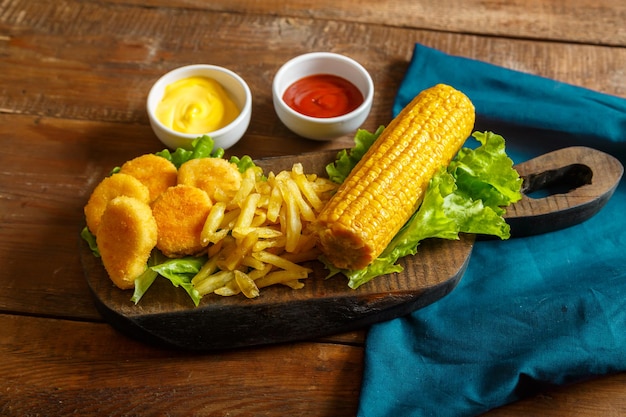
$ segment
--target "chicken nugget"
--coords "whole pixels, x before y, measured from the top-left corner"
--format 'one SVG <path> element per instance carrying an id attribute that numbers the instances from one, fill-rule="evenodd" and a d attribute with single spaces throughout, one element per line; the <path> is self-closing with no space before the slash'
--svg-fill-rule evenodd
<path id="1" fill-rule="evenodd" d="M 150 202 L 154 201 L 158 196 L 168 188 L 177 184 L 177 170 L 175 165 L 165 158 L 152 154 L 146 154 L 127 161 L 122 165 L 119 172 L 130 175 L 136 178 L 146 186 L 150 192 Z"/>
<path id="2" fill-rule="evenodd" d="M 134 177 L 126 174 L 116 173 L 102 180 L 96 187 L 92 193 L 84 209 L 87 226 L 92 234 L 96 235 L 101 218 L 109 202 L 114 198 L 120 196 L 127 196 L 135 198 L 147 204 L 150 200 L 150 194 L 147 187 Z"/>
<path id="3" fill-rule="evenodd" d="M 193 186 L 201 189 L 205 191 L 213 201 L 217 200 L 215 194 L 218 189 L 231 196 L 235 194 L 240 188 L 242 180 L 242 176 L 236 165 L 221 158 L 196 158 L 188 161 L 182 164 L 178 171 L 178 184 L 184 184 Z"/>
<path id="4" fill-rule="evenodd" d="M 169 188 L 157 198 L 152 207 L 158 230 L 157 248 L 165 255 L 169 257 L 178 257 L 196 254 L 204 248 L 201 239 L 201 232 L 212 206 L 212 202 L 207 193 L 198 188 L 182 184 Z"/>
<path id="5" fill-rule="evenodd" d="M 134 287 L 134 280 L 146 270 L 149 257 L 157 242 L 157 226 L 150 207 L 147 203 L 129 196 L 119 196 L 109 202 L 103 214 L 97 231 L 96 240 L 103 264 L 111 280 L 121 289 L 129 289 Z"/>

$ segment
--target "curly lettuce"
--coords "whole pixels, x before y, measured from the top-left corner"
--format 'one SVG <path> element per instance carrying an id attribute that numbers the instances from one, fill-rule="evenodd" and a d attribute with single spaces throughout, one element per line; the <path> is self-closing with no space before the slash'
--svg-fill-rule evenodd
<path id="1" fill-rule="evenodd" d="M 330 272 L 329 276 L 341 273 L 348 277 L 350 288 L 357 288 L 377 276 L 401 271 L 402 267 L 396 263 L 402 257 L 415 254 L 420 242 L 429 238 L 439 238 L 453 240 L 459 239 L 459 233 L 466 233 L 491 235 L 504 239 L 510 238 L 510 228 L 502 216 L 505 212 L 504 207 L 521 199 L 521 191 L 522 180 L 513 167 L 513 163 L 505 151 L 505 141 L 502 136 L 489 132 L 475 132 L 472 136 L 481 144 L 475 149 L 463 147 L 448 167 L 443 167 L 431 180 L 420 207 L 400 230 L 378 258 L 366 268 L 358 270 L 342 270 L 336 268 L 326 260 L 322 259 Z M 328 166 L 327 170 L 336 171 L 342 174 L 334 176 L 341 183 L 359 160 L 346 158 L 351 152 L 339 153 L 337 160 Z M 366 136 L 361 134 L 361 138 L 356 139 L 359 154 L 364 154 L 363 149 L 368 143 L 361 139 Z"/>

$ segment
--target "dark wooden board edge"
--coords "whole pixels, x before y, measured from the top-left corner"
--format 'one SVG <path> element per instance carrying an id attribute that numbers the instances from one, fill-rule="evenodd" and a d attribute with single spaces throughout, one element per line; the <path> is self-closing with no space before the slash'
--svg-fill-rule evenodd
<path id="1" fill-rule="evenodd" d="M 624 167 L 618 159 L 604 152 L 589 147 L 573 146 L 550 152 L 516 165 L 516 169 L 524 179 L 522 200 L 508 207 L 505 217 L 511 228 L 511 237 L 522 237 L 546 233 L 570 227 L 590 219 L 604 207 L 613 195 L 623 175 Z M 554 190 L 543 198 L 532 198 L 533 192 Z"/>
<path id="2" fill-rule="evenodd" d="M 174 288 L 164 279 L 159 278 L 137 306 L 130 301 L 132 291 L 120 291 L 110 282 L 99 259 L 93 256 L 86 243 L 82 243 L 81 256 L 86 278 L 97 309 L 106 321 L 122 333 L 146 343 L 184 350 L 207 351 L 312 339 L 364 328 L 370 325 L 402 316 L 433 303 L 451 292 L 461 279 L 468 265 L 474 240 L 474 235 L 463 235 L 459 241 L 432 240 L 423 242 L 417 254 L 401 261 L 406 271 L 379 277 L 355 290 L 348 288 L 346 278 L 341 276 L 324 279 L 319 273 L 319 263 L 315 277 L 305 280 L 305 290 L 295 290 L 279 286 L 264 288 L 259 299 L 249 300 L 242 296 L 224 297 L 209 295 L 204 297 L 200 306 L 194 307 L 182 288 Z M 433 264 L 435 259 L 450 260 L 442 271 Z M 422 257 L 428 260 L 425 264 L 421 262 Z M 429 282 L 436 276 L 436 283 Z"/>

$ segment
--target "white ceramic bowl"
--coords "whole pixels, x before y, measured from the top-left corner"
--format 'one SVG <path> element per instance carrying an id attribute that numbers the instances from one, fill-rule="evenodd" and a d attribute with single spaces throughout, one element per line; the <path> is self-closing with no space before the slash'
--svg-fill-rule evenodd
<path id="1" fill-rule="evenodd" d="M 152 129 L 161 142 L 172 149 L 179 148 L 190 149 L 192 141 L 198 137 L 204 135 L 212 136 L 216 147 L 227 149 L 239 141 L 246 131 L 250 123 L 252 103 L 251 91 L 246 83 L 239 75 L 225 68 L 212 65 L 198 64 L 181 67 L 168 72 L 156 81 L 149 93 L 147 100 L 147 111 Z M 193 76 L 202 76 L 214 79 L 226 90 L 240 110 L 238 117 L 228 125 L 215 131 L 196 134 L 187 134 L 176 131 L 164 125 L 155 115 L 155 111 L 164 94 L 165 87 L 173 82 Z"/>
<path id="2" fill-rule="evenodd" d="M 279 118 L 291 131 L 305 138 L 317 140 L 331 140 L 357 130 L 367 118 L 371 109 L 374 93 L 374 86 L 371 77 L 364 67 L 351 58 L 338 54 L 326 52 L 313 52 L 295 57 L 284 64 L 276 73 L 273 81 L 272 92 L 274 108 Z M 283 99 L 284 92 L 290 85 L 304 77 L 318 74 L 329 74 L 341 77 L 349 81 L 357 87 L 363 95 L 364 101 L 358 108 L 342 116 L 326 118 L 311 117 L 300 113 L 291 108 Z"/>

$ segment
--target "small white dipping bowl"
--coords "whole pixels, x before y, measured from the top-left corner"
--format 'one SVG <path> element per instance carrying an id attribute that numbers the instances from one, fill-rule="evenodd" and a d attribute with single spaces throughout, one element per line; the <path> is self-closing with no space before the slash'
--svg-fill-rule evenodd
<path id="1" fill-rule="evenodd" d="M 357 130 L 367 118 L 371 109 L 374 93 L 374 86 L 371 77 L 364 67 L 354 60 L 343 55 L 326 52 L 313 52 L 295 57 L 284 64 L 277 72 L 273 80 L 272 91 L 274 108 L 279 118 L 285 126 L 298 135 L 310 139 L 323 141 L 334 139 Z M 319 74 L 328 74 L 338 76 L 349 81 L 357 87 L 363 95 L 364 101 L 358 108 L 344 115 L 327 118 L 312 117 L 300 113 L 293 109 L 282 99 L 287 88 L 297 81 L 305 77 Z"/>
<path id="2" fill-rule="evenodd" d="M 181 148 L 190 149 L 192 141 L 200 136 L 207 135 L 213 139 L 216 147 L 227 149 L 231 147 L 241 139 L 248 127 L 251 119 L 252 97 L 250 89 L 244 80 L 237 74 L 225 68 L 212 65 L 198 64 L 181 67 L 168 72 L 156 81 L 149 93 L 147 100 L 147 111 L 152 129 L 161 142 L 172 149 Z M 156 108 L 163 97 L 166 86 L 179 80 L 194 76 L 200 76 L 212 78 L 222 86 L 234 101 L 240 111 L 239 115 L 229 124 L 224 127 L 214 131 L 195 134 L 182 133 L 165 126 L 156 116 Z"/>

